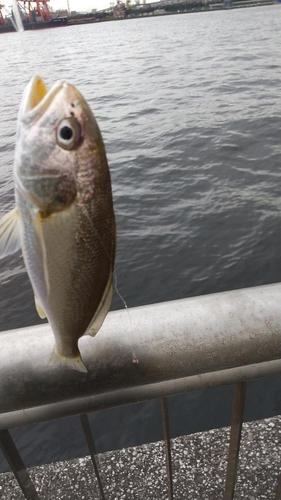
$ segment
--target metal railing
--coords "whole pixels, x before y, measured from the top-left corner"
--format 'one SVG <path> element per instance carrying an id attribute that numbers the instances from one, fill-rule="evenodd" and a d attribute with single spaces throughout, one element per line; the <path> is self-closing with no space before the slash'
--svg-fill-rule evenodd
<path id="1" fill-rule="evenodd" d="M 53 344 L 53 337 L 48 325 L 39 326 L 0 333 L 0 445 L 8 462 L 28 500 L 38 500 L 38 496 L 9 433 L 8 428 L 41 421 L 79 414 L 98 481 L 101 497 L 105 499 L 94 442 L 86 413 L 92 411 L 161 397 L 166 455 L 169 500 L 173 499 L 172 457 L 171 453 L 167 396 L 225 384 L 235 384 L 230 441 L 224 500 L 233 500 L 244 409 L 247 380 L 281 373 L 281 283 L 156 304 L 109 313 L 102 328 L 95 338 L 83 337 L 79 343 L 84 362 L 88 370 L 86 374 L 54 366 L 50 362 Z M 276 487 L 275 500 L 281 500 L 281 476 Z"/>

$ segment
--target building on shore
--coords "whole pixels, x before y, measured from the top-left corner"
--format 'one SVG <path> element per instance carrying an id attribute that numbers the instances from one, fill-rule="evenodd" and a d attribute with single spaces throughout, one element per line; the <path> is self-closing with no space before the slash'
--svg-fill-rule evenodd
<path id="1" fill-rule="evenodd" d="M 113 18 L 116 19 L 121 19 L 126 17 L 126 11 L 125 4 L 120 2 L 117 2 L 113 9 Z"/>

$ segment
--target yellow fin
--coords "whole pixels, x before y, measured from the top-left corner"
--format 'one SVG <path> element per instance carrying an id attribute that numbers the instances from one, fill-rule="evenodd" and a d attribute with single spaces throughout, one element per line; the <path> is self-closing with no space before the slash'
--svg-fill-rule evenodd
<path id="1" fill-rule="evenodd" d="M 15 208 L 3 216 L 0 221 L 0 258 L 3 258 L 16 252 L 21 248 L 20 229 L 20 217 L 18 212 L 16 208 Z"/>
<path id="2" fill-rule="evenodd" d="M 95 336 L 101 327 L 104 320 L 111 305 L 113 293 L 112 275 L 111 274 L 104 293 L 98 309 L 94 317 L 88 327 L 86 331 L 86 335 Z"/>
<path id="3" fill-rule="evenodd" d="M 35 303 L 36 309 L 40 318 L 43 319 L 47 318 L 46 317 L 46 314 L 42 306 L 41 305 L 40 301 L 38 300 L 36 296 L 34 296 Z"/>
<path id="4" fill-rule="evenodd" d="M 36 215 L 33 219 L 33 223 L 37 233 L 39 239 L 40 245 L 42 251 L 43 271 L 47 293 L 48 296 L 50 292 L 49 273 L 48 275 L 47 262 L 47 255 L 45 243 L 42 228 L 42 220 L 40 212 L 38 211 Z"/>
<path id="5" fill-rule="evenodd" d="M 84 364 L 80 355 L 80 353 L 78 356 L 70 358 L 63 356 L 61 356 L 57 351 L 55 346 L 52 356 L 51 361 L 53 365 L 53 366 L 60 367 L 67 367 L 74 370 L 84 373 L 87 373 L 88 371 Z"/>

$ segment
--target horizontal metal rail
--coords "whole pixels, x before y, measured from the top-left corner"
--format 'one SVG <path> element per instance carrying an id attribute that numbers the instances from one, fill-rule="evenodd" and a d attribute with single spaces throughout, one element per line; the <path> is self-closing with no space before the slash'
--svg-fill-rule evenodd
<path id="1" fill-rule="evenodd" d="M 101 408 L 173 394 L 212 385 L 241 381 L 281 371 L 281 283 L 157 304 L 109 313 L 100 331 L 95 338 L 87 336 L 81 339 L 79 344 L 88 373 L 82 373 L 52 365 L 51 358 L 54 341 L 49 325 L 38 326 L 0 333 L 0 428 L 9 428 L 13 426 Z"/>
<path id="2" fill-rule="evenodd" d="M 4 413 L 0 414 L 0 429 L 10 428 L 69 416 L 118 406 L 156 399 L 160 397 L 169 396 L 225 385 L 229 385 L 237 382 L 241 382 L 274 375 L 281 373 L 281 360 L 276 360 L 270 362 L 214 372 L 149 385 L 117 390 L 91 396 L 72 399 L 51 404 L 38 406 L 17 411 Z"/>
<path id="3" fill-rule="evenodd" d="M 77 414 L 81 414 L 81 421 L 98 481 L 101 498 L 105 498 L 94 442 L 86 413 L 94 410 L 162 397 L 162 409 L 167 468 L 167 483 L 169 499 L 173 499 L 173 473 L 167 396 L 225 384 L 235 384 L 229 455 L 224 500 L 233 500 L 239 453 L 247 380 L 281 373 L 281 283 L 158 304 L 109 313 L 103 326 L 95 339 L 88 337 L 81 339 L 80 347 L 84 361 L 88 369 L 87 374 L 53 366 L 51 360 L 53 337 L 48 325 L 28 328 L 0 333 L 0 445 L 12 468 L 27 499 L 34 500 L 38 498 L 27 472 L 7 430 L 15 426 Z M 276 500 L 280 498 L 280 477 L 276 487 Z"/>

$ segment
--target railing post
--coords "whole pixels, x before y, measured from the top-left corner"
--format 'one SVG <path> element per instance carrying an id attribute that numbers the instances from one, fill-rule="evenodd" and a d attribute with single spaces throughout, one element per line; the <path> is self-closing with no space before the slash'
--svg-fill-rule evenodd
<path id="1" fill-rule="evenodd" d="M 93 437 L 90 426 L 89 420 L 87 414 L 81 414 L 80 417 L 81 422 L 87 443 L 92 461 L 94 468 L 102 500 L 106 500 L 106 499 L 99 471 L 99 464 L 95 445 Z"/>
<path id="2" fill-rule="evenodd" d="M 40 500 L 35 488 L 26 469 L 18 451 L 10 434 L 8 430 L 0 430 L 0 447 L 9 465 L 17 480 L 19 485 L 23 492 L 27 500 Z"/>
<path id="3" fill-rule="evenodd" d="M 169 500 L 173 500 L 173 485 L 172 470 L 171 449 L 170 434 L 169 423 L 168 402 L 166 396 L 161 399 L 162 414 L 163 424 L 163 430 L 165 443 L 166 459 L 166 464 L 168 484 L 168 490 Z"/>
<path id="4" fill-rule="evenodd" d="M 235 487 L 240 445 L 242 427 L 245 403 L 246 393 L 246 382 L 241 382 L 234 385 L 234 395 L 233 400 L 232 415 L 229 450 L 227 470 L 226 483 L 224 496 L 224 500 L 233 500 Z"/>

